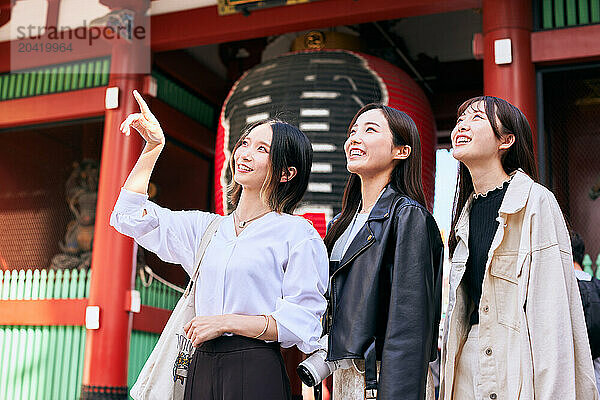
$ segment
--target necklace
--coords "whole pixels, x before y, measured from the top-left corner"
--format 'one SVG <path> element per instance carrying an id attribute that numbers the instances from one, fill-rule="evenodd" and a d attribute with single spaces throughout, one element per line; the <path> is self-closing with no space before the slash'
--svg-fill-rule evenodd
<path id="1" fill-rule="evenodd" d="M 236 209 L 235 211 L 234 209 L 234 218 L 237 218 L 238 222 L 237 226 L 241 229 L 246 228 L 247 224 L 263 216 L 270 212 L 270 210 L 267 211 L 249 219 L 242 221 L 239 216 Z"/>

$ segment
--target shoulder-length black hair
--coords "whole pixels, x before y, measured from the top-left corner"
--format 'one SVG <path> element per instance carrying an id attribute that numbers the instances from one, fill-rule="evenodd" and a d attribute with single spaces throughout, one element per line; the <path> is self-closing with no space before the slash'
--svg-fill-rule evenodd
<path id="1" fill-rule="evenodd" d="M 277 120 L 268 120 L 255 123 L 247 127 L 232 150 L 229 166 L 232 175 L 232 179 L 229 190 L 229 198 L 234 208 L 238 205 L 242 191 L 241 185 L 237 184 L 233 178 L 235 172 L 234 159 L 233 155 L 247 135 L 255 128 L 266 123 L 271 127 L 273 134 L 269 154 L 270 167 L 261 191 L 261 197 L 265 198 L 268 207 L 279 213 L 286 213 L 291 214 L 301 200 L 307 188 L 312 164 L 313 150 L 308 137 L 298 128 L 290 124 Z M 282 175 L 287 174 L 289 167 L 294 167 L 297 171 L 292 180 L 281 182 Z"/>
<path id="2" fill-rule="evenodd" d="M 535 161 L 531 128 L 524 114 L 516 107 L 503 99 L 491 96 L 479 96 L 467 100 L 458 108 L 457 117 L 461 116 L 469 107 L 486 114 L 495 136 L 499 139 L 509 134 L 514 134 L 515 142 L 503 153 L 501 161 L 505 172 L 510 174 L 520 168 L 535 181 L 539 180 L 537 165 Z M 474 189 L 472 180 L 469 170 L 463 163 L 459 161 L 457 187 L 454 200 L 451 228 L 449 238 L 449 248 L 451 258 L 457 245 L 457 239 L 455 235 L 455 229 L 461 212 Z M 484 110 L 476 109 L 483 104 Z"/>
<path id="3" fill-rule="evenodd" d="M 401 111 L 381 104 L 372 103 L 364 106 L 356 113 L 349 126 L 348 131 L 349 133 L 359 116 L 367 111 L 375 109 L 381 110 L 388 123 L 393 139 L 394 146 L 400 146 L 407 145 L 411 147 L 411 152 L 408 158 L 404 160 L 398 160 L 391 174 L 389 184 L 398 192 L 416 201 L 426 207 L 426 202 L 422 183 L 421 168 L 421 147 L 419 134 L 416 125 L 410 116 Z M 324 240 L 330 253 L 335 242 L 342 234 L 349 225 L 361 202 L 361 184 L 360 177 L 352 172 L 347 182 L 343 196 L 341 214 L 328 231 Z"/>

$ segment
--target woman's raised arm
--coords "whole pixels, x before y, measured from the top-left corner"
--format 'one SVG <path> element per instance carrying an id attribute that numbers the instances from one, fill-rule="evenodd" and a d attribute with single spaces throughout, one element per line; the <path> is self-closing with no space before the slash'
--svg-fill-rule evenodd
<path id="1" fill-rule="evenodd" d="M 132 127 L 145 139 L 146 144 L 141 154 L 129 175 L 123 187 L 130 191 L 142 194 L 146 194 L 148 189 L 149 181 L 156 162 L 165 144 L 165 137 L 159 123 L 140 94 L 134 89 L 133 94 L 140 107 L 140 113 L 134 113 L 129 115 L 123 122 L 120 127 L 121 132 L 128 136 Z"/>

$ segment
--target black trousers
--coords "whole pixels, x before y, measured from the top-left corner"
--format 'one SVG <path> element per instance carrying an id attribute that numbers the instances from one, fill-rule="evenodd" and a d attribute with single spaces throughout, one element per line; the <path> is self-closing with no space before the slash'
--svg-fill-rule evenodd
<path id="1" fill-rule="evenodd" d="M 188 377 L 186 381 L 184 400 L 291 400 L 290 384 L 278 343 L 267 343 L 263 341 L 239 336 L 222 336 L 204 343 L 195 350 L 188 372 Z"/>

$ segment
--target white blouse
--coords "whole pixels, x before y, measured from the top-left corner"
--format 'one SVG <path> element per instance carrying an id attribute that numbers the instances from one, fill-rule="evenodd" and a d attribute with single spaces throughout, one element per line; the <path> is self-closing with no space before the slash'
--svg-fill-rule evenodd
<path id="1" fill-rule="evenodd" d="M 230 314 L 252 315 L 269 314 L 277 321 L 278 340 L 283 347 L 296 346 L 306 354 L 319 349 L 317 341 L 321 335 L 320 319 L 326 308 L 325 293 L 328 281 L 328 256 L 323 241 L 312 225 L 303 217 L 271 212 L 251 223 L 236 237 L 233 215 L 226 216 L 207 248 L 201 265 L 195 300 L 196 314 L 204 316 Z M 181 264 L 189 275 L 193 274 L 198 256 L 197 252 L 203 234 L 215 214 L 198 211 L 172 211 L 152 203 L 145 195 L 122 189 L 110 218 L 110 225 L 122 234 L 132 237 L 139 245 L 156 254 L 164 261 Z M 144 208 L 148 214 L 143 215 Z"/>

